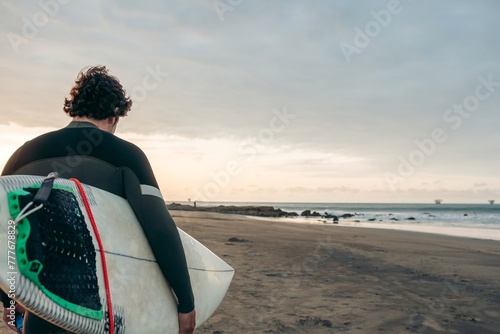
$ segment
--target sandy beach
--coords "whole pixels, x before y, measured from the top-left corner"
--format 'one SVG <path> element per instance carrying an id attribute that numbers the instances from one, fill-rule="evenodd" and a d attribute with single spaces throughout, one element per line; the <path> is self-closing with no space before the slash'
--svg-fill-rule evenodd
<path id="1" fill-rule="evenodd" d="M 355 228 L 329 225 L 307 225 L 256 220 L 236 215 L 180 211 L 171 211 L 179 227 L 200 241 L 235 268 L 236 274 L 227 296 L 217 311 L 196 333 L 220 334 L 255 333 L 500 333 L 500 242 L 400 231 Z M 3 326 L 0 333 L 13 333 Z"/>

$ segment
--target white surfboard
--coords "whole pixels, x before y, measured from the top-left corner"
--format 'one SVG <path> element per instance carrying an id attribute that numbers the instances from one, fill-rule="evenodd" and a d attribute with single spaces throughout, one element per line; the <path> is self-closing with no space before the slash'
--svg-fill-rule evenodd
<path id="1" fill-rule="evenodd" d="M 105 251 L 115 323 L 115 333 L 178 333 L 178 319 L 175 297 L 162 274 L 141 228 L 129 204 L 122 198 L 96 188 L 84 185 Z M 14 251 L 12 241 L 21 244 L 21 237 L 26 239 L 26 229 L 19 235 L 20 225 L 15 226 L 9 205 L 13 205 L 8 196 L 15 190 L 41 184 L 44 178 L 36 176 L 0 176 L 0 287 L 7 293 L 13 295 L 18 302 L 37 315 L 72 332 L 97 334 L 109 332 L 105 292 L 100 252 L 92 227 L 76 186 L 71 180 L 55 179 L 54 188 L 58 188 L 72 190 L 78 201 L 95 249 L 96 272 L 99 296 L 102 302 L 102 309 L 98 312 L 83 310 L 77 306 L 69 307 L 54 296 L 38 283 L 21 273 L 20 262 L 25 269 L 27 260 L 30 270 L 38 270 L 38 265 L 33 264 L 23 248 L 18 246 Z M 235 270 L 188 234 L 179 229 L 187 260 L 195 301 L 197 315 L 196 322 L 198 327 L 211 316 L 221 302 L 228 289 Z"/>

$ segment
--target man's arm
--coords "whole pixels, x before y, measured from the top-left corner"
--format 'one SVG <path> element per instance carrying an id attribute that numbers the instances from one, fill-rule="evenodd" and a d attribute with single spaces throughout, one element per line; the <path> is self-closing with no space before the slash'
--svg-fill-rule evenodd
<path id="1" fill-rule="evenodd" d="M 179 313 L 189 313 L 194 310 L 194 300 L 184 251 L 177 228 L 167 208 L 159 190 L 153 186 L 140 184 L 138 179 L 133 172 L 126 168 L 123 168 L 123 177 L 126 196 L 134 212 L 139 220 L 157 261 L 166 279 L 172 288 L 178 300 L 178 309 Z"/>
<path id="2" fill-rule="evenodd" d="M 147 195 L 142 198 L 144 212 L 148 213 L 144 220 L 142 227 L 151 246 L 164 275 L 175 293 L 178 300 L 178 311 L 181 313 L 188 313 L 194 310 L 194 300 L 184 251 L 179 234 L 176 226 L 162 199 Z"/>
<path id="3" fill-rule="evenodd" d="M 157 261 L 164 276 L 169 283 L 177 298 L 178 302 L 178 318 L 179 334 L 193 334 L 196 323 L 196 313 L 194 309 L 194 298 L 192 290 L 184 251 L 177 228 L 170 214 L 167 209 L 164 201 L 158 188 L 152 186 L 141 184 L 134 173 L 128 169 L 123 168 L 123 181 L 127 198 L 136 215 L 139 220 Z"/>

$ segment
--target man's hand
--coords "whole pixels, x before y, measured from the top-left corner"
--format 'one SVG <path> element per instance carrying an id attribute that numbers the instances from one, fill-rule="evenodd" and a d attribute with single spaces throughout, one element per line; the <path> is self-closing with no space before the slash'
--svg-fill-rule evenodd
<path id="1" fill-rule="evenodd" d="M 13 323 L 11 317 L 8 317 L 10 310 L 4 307 L 3 310 L 3 320 L 9 328 L 16 332 L 16 333 L 18 332 L 16 327 L 15 324 L 15 320 Z M 11 325 L 12 323 L 15 325 Z M 10 321 L 10 324 L 9 323 Z"/>
<path id="2" fill-rule="evenodd" d="M 19 304 L 16 303 L 16 310 L 19 314 L 20 313 L 24 314 L 26 311 L 24 307 Z"/>
<path id="3" fill-rule="evenodd" d="M 196 314 L 195 310 L 194 310 L 189 313 L 180 313 L 178 314 L 179 324 L 179 334 L 192 334 L 194 331 L 195 326 L 196 322 Z"/>

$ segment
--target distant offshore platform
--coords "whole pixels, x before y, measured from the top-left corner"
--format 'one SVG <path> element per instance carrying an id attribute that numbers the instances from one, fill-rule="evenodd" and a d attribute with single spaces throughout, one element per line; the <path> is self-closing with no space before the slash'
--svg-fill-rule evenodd
<path id="1" fill-rule="evenodd" d="M 435 199 L 434 202 L 435 200 L 435 204 L 441 204 L 443 200 L 441 199 Z M 489 204 L 494 204 L 495 202 L 495 200 L 488 200 Z"/>

